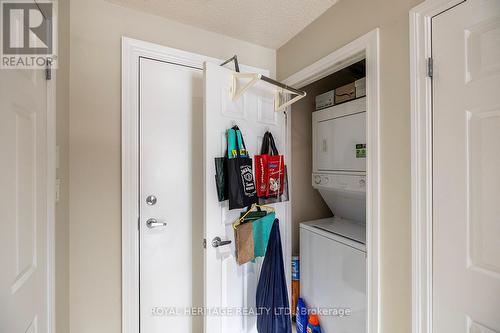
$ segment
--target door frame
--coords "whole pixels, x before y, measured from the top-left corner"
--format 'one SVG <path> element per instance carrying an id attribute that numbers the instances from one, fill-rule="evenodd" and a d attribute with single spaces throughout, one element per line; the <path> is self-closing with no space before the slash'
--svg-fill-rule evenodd
<path id="1" fill-rule="evenodd" d="M 139 230 L 138 226 L 139 212 L 139 92 L 137 88 L 139 83 L 139 58 L 147 58 L 203 69 L 205 62 L 222 63 L 222 60 L 131 38 L 122 36 L 122 109 L 121 113 L 122 139 L 122 188 L 121 192 L 122 214 L 121 220 L 122 230 L 122 333 L 139 333 L 140 321 L 140 299 L 139 260 L 140 256 L 139 249 Z M 262 70 L 251 66 L 240 64 L 240 69 L 252 72 L 261 72 Z M 285 244 L 285 256 L 291 260 L 291 241 Z M 285 231 L 287 235 L 291 234 L 288 223 Z M 287 272 L 288 282 L 290 283 L 291 271 Z M 290 141 L 286 141 L 288 149 Z M 290 209 L 288 203 L 287 216 Z"/>
<path id="2" fill-rule="evenodd" d="M 47 138 L 47 214 L 47 250 L 48 282 L 47 290 L 48 298 L 47 302 L 48 310 L 48 333 L 52 333 L 56 332 L 56 199 L 56 193 L 58 189 L 56 191 L 56 170 L 58 166 L 58 159 L 56 135 L 57 131 L 56 119 L 57 105 L 57 70 L 51 69 L 51 79 L 47 80 L 47 128 L 46 132 Z"/>
<path id="3" fill-rule="evenodd" d="M 437 15 L 465 1 L 466 0 L 428 0 L 410 10 L 410 67 L 411 95 L 411 223 L 412 259 L 412 333 L 432 333 L 432 243 L 433 233 L 432 206 L 433 202 L 432 191 L 433 182 L 432 177 L 432 78 L 428 77 L 427 72 L 428 59 L 432 57 L 432 18 Z"/>
<path id="4" fill-rule="evenodd" d="M 379 121 L 380 105 L 379 81 L 380 75 L 379 46 L 379 29 L 376 28 L 289 77 L 283 83 L 296 87 L 302 87 L 318 80 L 360 60 L 366 57 L 367 71 L 366 77 L 367 85 L 367 142 L 370 152 L 367 157 L 367 252 L 367 333 L 381 333 L 380 308 L 381 295 L 380 278 L 380 264 L 381 260 L 380 251 L 380 139 Z M 289 183 L 291 193 L 289 209 L 291 209 L 293 198 L 293 190 Z M 287 127 L 288 142 L 291 140 L 291 126 Z M 291 145 L 288 145 L 287 156 L 291 159 Z M 286 238 L 287 246 L 291 241 L 291 235 L 287 233 Z M 293 170 L 288 168 L 289 177 L 293 179 Z M 293 112 L 288 112 L 288 122 L 293 116 Z"/>

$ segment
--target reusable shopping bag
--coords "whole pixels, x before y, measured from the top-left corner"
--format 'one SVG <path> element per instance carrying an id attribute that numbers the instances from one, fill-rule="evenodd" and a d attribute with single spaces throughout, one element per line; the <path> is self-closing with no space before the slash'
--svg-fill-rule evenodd
<path id="1" fill-rule="evenodd" d="M 285 202 L 289 200 L 288 179 L 287 167 L 286 164 L 284 168 L 283 193 L 276 196 L 263 197 L 259 198 L 259 204 L 262 205 L 267 205 L 281 202 Z"/>
<path id="2" fill-rule="evenodd" d="M 236 125 L 230 129 L 227 130 L 227 157 L 231 159 L 237 157 L 237 152 L 236 150 L 239 145 L 240 149 L 240 155 L 243 156 L 247 156 L 247 154 L 246 150 L 243 146 L 242 140 L 243 140 L 241 133 L 241 132 Z"/>
<path id="3" fill-rule="evenodd" d="M 254 246 L 253 227 L 251 222 L 247 222 L 237 226 L 235 232 L 236 258 L 239 265 L 249 262 L 254 259 Z"/>
<path id="4" fill-rule="evenodd" d="M 228 192 L 227 169 L 227 162 L 228 158 L 233 158 L 237 156 L 236 149 L 236 141 L 241 146 L 242 139 L 241 132 L 234 127 L 227 130 L 227 136 L 226 134 L 227 141 L 226 148 L 226 152 L 223 157 L 215 157 L 215 169 L 216 171 L 215 178 L 217 193 L 219 202 L 224 202 L 222 201 L 228 200 Z M 240 154 L 243 156 L 246 156 L 246 150 L 240 150 Z"/>
<path id="5" fill-rule="evenodd" d="M 227 195 L 228 191 L 228 185 L 226 180 L 227 176 L 227 157 L 219 157 L 215 158 L 215 166 L 216 172 L 215 179 L 217 191 L 218 199 L 219 202 L 222 202 L 228 199 Z"/>
<path id="6" fill-rule="evenodd" d="M 229 210 L 247 207 L 257 202 L 258 200 L 256 193 L 255 184 L 253 174 L 252 159 L 246 154 L 245 156 L 241 154 L 242 150 L 246 152 L 246 147 L 241 133 L 241 147 L 238 138 L 236 141 L 236 157 L 227 160 L 227 176 L 228 186 Z M 236 135 L 241 130 L 235 125 Z"/>
<path id="7" fill-rule="evenodd" d="M 284 156 L 279 154 L 273 137 L 271 132 L 269 131 L 265 133 L 262 144 L 260 155 L 255 155 L 255 172 L 257 196 L 264 199 L 271 198 L 279 198 L 284 193 L 285 185 L 285 180 L 286 170 Z"/>

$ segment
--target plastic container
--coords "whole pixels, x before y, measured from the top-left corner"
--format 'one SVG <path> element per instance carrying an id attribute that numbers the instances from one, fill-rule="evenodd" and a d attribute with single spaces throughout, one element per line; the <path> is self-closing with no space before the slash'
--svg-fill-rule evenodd
<path id="1" fill-rule="evenodd" d="M 309 317 L 307 328 L 307 333 L 321 333 L 321 331 L 319 323 L 319 318 L 317 314 L 311 314 Z"/>
<path id="2" fill-rule="evenodd" d="M 293 256 L 292 259 L 292 313 L 292 320 L 295 320 L 296 311 L 297 303 L 300 293 L 300 272 L 299 257 L 297 256 Z"/>
<path id="3" fill-rule="evenodd" d="M 300 280 L 300 263 L 299 256 L 293 256 L 292 259 L 292 280 Z"/>
<path id="4" fill-rule="evenodd" d="M 292 280 L 292 320 L 295 320 L 297 304 L 300 293 L 300 281 L 296 280 Z"/>
<path id="5" fill-rule="evenodd" d="M 307 333 L 308 317 L 308 310 L 306 304 L 302 298 L 299 298 L 297 303 L 296 314 L 296 325 L 297 333 Z"/>

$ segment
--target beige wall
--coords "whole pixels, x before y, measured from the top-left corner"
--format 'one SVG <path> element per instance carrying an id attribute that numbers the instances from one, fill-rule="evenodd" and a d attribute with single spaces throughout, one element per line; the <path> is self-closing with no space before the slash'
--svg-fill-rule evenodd
<path id="1" fill-rule="evenodd" d="M 381 90 L 381 212 L 381 238 L 382 332 L 387 333 L 411 332 L 411 291 L 410 214 L 410 107 L 409 84 L 409 9 L 418 4 L 420 0 L 342 0 L 277 51 L 277 71 L 279 79 L 283 79 L 375 28 L 380 27 Z"/>
<path id="2" fill-rule="evenodd" d="M 292 220 L 292 255 L 300 255 L 299 242 L 299 223 L 308 221 L 333 216 L 327 205 L 317 190 L 312 187 L 311 177 L 312 171 L 312 119 L 311 114 L 314 109 L 315 96 L 322 90 L 322 85 L 314 84 L 303 89 L 307 91 L 307 96 L 296 103 L 292 105 L 291 130 L 292 162 L 293 176 L 289 181 L 291 182 L 293 191 Z"/>
<path id="3" fill-rule="evenodd" d="M 121 331 L 121 174 L 121 117 L 120 113 L 121 57 L 121 37 L 126 36 L 153 42 L 167 46 L 221 58 L 228 58 L 236 53 L 242 63 L 269 69 L 275 73 L 275 51 L 162 19 L 158 17 L 119 7 L 102 0 L 71 0 L 71 39 L 69 139 L 70 186 L 69 190 L 70 204 L 70 320 L 71 333 L 92 333 L 96 332 L 117 333 Z"/>
<path id="4" fill-rule="evenodd" d="M 56 118 L 56 141 L 59 148 L 59 164 L 56 173 L 57 177 L 60 181 L 60 192 L 59 201 L 56 205 L 56 246 L 56 331 L 59 333 L 65 333 L 69 332 L 69 198 L 68 194 L 69 186 L 69 78 L 69 10 L 70 12 L 69 0 L 59 0 L 58 5 L 59 9 L 58 16 L 59 21 L 58 32 L 58 68 L 56 72 L 57 81 L 56 86 L 56 107 L 57 111 Z"/>

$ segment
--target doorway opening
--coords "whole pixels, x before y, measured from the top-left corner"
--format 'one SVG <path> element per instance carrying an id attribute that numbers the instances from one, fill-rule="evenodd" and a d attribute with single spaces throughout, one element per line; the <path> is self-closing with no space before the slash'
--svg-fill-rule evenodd
<path id="1" fill-rule="evenodd" d="M 350 291 L 345 300 L 335 305 L 341 307 L 343 302 L 362 318 L 351 317 L 351 322 L 332 319 L 330 325 L 346 324 L 357 331 L 379 332 L 379 304 L 380 300 L 379 269 L 380 252 L 379 209 L 379 91 L 378 30 L 374 30 L 286 79 L 284 83 L 306 90 L 309 97 L 290 108 L 289 116 L 291 124 L 288 135 L 293 147 L 297 148 L 297 136 L 304 146 L 288 153 L 292 160 L 302 163 L 292 163 L 290 173 L 295 181 L 291 183 L 292 194 L 291 201 L 292 235 L 288 235 L 293 253 L 300 255 L 300 294 L 308 306 L 315 308 L 327 306 L 328 291 L 321 288 L 321 275 L 329 274 L 327 266 L 323 272 L 311 271 L 323 266 L 314 263 L 326 260 L 344 275 L 343 280 L 348 281 L 349 287 L 338 285 L 339 290 Z M 336 94 L 332 89 L 345 94 L 346 84 L 352 89 L 353 96 L 335 101 Z M 356 224 L 346 224 L 346 219 L 337 219 L 343 215 Z M 356 80 L 360 90 L 366 90 L 356 96 Z M 303 161 L 308 159 L 312 162 L 309 167 Z M 352 265 L 342 267 L 342 262 L 348 262 Z M 306 112 L 293 112 L 301 107 Z M 308 132 L 307 127 L 312 128 L 312 133 Z"/>
<path id="2" fill-rule="evenodd" d="M 292 310 L 297 302 L 298 294 L 308 308 L 315 309 L 334 308 L 347 315 L 334 316 L 320 313 L 321 327 L 324 331 L 366 332 L 366 158 L 367 151 L 366 138 L 366 60 L 362 59 L 302 88 L 307 92 L 307 97 L 292 106 L 292 143 L 295 149 L 292 164 L 300 167 L 294 169 L 294 192 L 295 204 L 293 208 L 292 249 L 295 260 L 299 260 L 300 273 L 292 283 Z M 300 317 L 296 325 L 301 326 Z"/>

